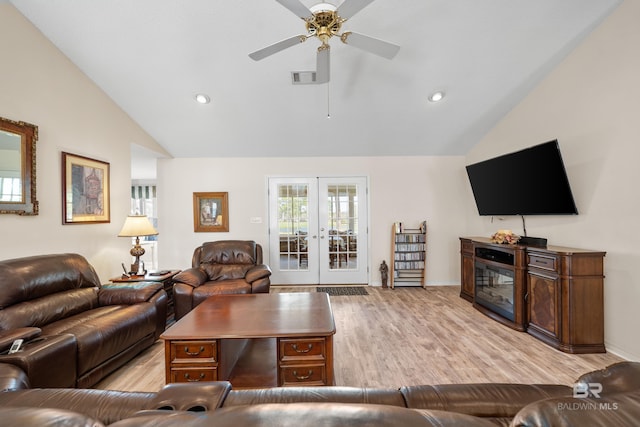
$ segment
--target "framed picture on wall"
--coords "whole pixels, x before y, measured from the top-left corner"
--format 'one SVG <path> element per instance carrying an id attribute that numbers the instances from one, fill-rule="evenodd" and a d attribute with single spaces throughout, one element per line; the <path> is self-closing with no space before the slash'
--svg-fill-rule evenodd
<path id="1" fill-rule="evenodd" d="M 110 223 L 110 167 L 109 163 L 73 154 L 62 152 L 62 190 L 63 224 Z"/>
<path id="2" fill-rule="evenodd" d="M 194 232 L 229 232 L 228 198 L 228 192 L 193 192 Z"/>

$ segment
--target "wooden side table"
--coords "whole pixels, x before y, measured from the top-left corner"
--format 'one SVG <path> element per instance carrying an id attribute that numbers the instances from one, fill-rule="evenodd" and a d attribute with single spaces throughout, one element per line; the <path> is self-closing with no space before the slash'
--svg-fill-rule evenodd
<path id="1" fill-rule="evenodd" d="M 121 276 L 109 279 L 114 284 L 122 283 L 141 282 L 162 282 L 164 289 L 168 296 L 167 313 L 167 317 L 168 323 L 174 316 L 173 280 L 173 277 L 178 274 L 181 270 L 161 270 L 159 271 L 152 271 L 143 276 Z"/>

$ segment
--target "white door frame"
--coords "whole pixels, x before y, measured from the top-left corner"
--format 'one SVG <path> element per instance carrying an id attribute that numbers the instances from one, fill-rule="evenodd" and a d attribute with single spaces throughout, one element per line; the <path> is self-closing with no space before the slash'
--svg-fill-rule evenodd
<path id="1" fill-rule="evenodd" d="M 342 176 L 307 177 L 268 177 L 269 244 L 269 261 L 273 272 L 272 284 L 301 285 L 330 284 L 367 284 L 369 277 L 368 207 L 368 178 L 361 176 L 348 177 Z M 355 207 L 350 204 L 347 209 L 354 218 L 341 219 L 339 212 L 329 213 L 329 187 L 334 195 L 338 191 L 347 191 L 357 191 L 355 199 L 357 203 Z M 304 195 L 308 198 L 302 214 L 288 211 L 290 205 L 295 200 L 302 200 Z M 278 206 L 283 196 L 289 200 L 287 205 L 279 210 Z M 330 242 L 340 241 L 340 245 L 330 246 Z M 304 253 L 299 252 L 303 246 Z M 351 211 L 357 207 L 356 213 Z"/>

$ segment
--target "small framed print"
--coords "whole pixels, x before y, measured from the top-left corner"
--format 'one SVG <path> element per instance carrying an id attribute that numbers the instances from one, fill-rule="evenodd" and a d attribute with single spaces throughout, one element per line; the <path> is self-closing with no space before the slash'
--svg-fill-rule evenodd
<path id="1" fill-rule="evenodd" d="M 194 232 L 229 232 L 228 198 L 228 192 L 193 192 Z"/>
<path id="2" fill-rule="evenodd" d="M 62 190 L 63 224 L 110 223 L 110 167 L 109 163 L 73 154 L 62 152 Z"/>

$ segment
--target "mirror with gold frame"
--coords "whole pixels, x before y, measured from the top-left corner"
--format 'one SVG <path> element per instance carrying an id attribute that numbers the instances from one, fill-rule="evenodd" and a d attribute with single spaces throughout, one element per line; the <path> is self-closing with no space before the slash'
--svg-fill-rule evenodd
<path id="1" fill-rule="evenodd" d="M 15 121 L 0 117 L 0 214 L 38 215 L 38 203 L 36 199 L 36 144 L 38 137 L 38 127 L 34 125 L 20 121 Z"/>

